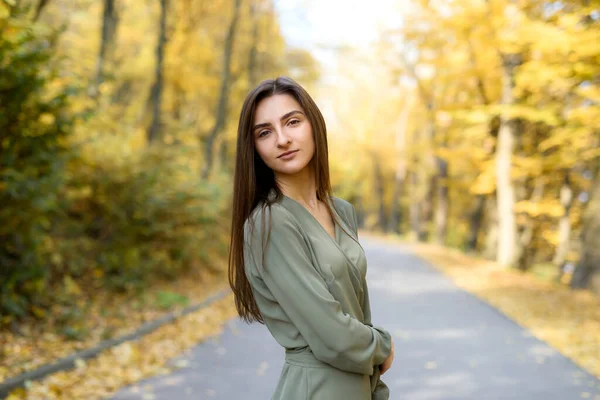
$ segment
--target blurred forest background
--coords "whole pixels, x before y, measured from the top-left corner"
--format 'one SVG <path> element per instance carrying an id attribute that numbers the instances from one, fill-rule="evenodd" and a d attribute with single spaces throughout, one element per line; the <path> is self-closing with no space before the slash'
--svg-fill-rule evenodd
<path id="1" fill-rule="evenodd" d="M 524 271 L 536 268 L 557 284 L 600 291 L 600 1 L 473 0 L 415 1 L 398 12 L 398 25 L 381 30 L 379 39 L 367 48 L 337 47 L 337 70 L 325 79 L 320 63 L 308 50 L 287 44 L 272 0 L 0 0 L 0 329 L 16 335 L 27 321 L 53 321 L 60 335 L 74 340 L 85 336 L 86 305 L 95 294 L 141 292 L 159 280 L 175 280 L 195 270 L 223 271 L 228 245 L 231 187 L 239 109 L 247 92 L 261 80 L 288 74 L 306 88 L 323 108 L 328 124 L 331 168 L 335 195 L 354 203 L 363 229 L 397 234 L 406 239 L 437 243 L 467 251 Z"/>

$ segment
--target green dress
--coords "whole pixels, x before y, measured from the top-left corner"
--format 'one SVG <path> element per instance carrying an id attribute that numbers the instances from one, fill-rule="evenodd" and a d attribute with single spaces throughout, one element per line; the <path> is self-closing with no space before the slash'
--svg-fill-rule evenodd
<path id="1" fill-rule="evenodd" d="M 254 230 L 249 229 L 248 220 L 244 227 L 244 247 L 245 271 L 266 326 L 277 342 L 285 348 L 285 361 L 272 400 L 389 400 L 389 389 L 380 379 L 379 367 L 391 352 L 391 335 L 385 329 L 372 325 L 368 290 L 365 278 L 367 266 L 365 254 L 361 246 L 335 224 L 335 240 L 306 208 L 290 197 L 284 196 L 281 200 L 263 211 L 260 204 L 248 218 L 253 220 Z M 358 241 L 356 213 L 353 206 L 345 200 L 334 197 L 333 204 L 337 215 L 344 228 Z M 263 253 L 262 249 L 263 213 L 265 217 L 265 233 L 271 221 L 272 226 L 268 244 L 264 252 L 265 268 L 261 264 Z M 269 195 L 274 197 L 273 189 Z"/>

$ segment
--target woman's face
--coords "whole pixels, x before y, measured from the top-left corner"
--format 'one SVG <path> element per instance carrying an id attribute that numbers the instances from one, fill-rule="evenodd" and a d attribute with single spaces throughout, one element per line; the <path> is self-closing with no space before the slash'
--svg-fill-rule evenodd
<path id="1" fill-rule="evenodd" d="M 272 169 L 276 174 L 285 174 L 289 175 L 296 174 L 308 166 L 314 154 L 315 149 L 311 125 L 301 106 L 290 94 L 277 94 L 264 99 L 258 103 L 255 113 L 253 134 L 256 150 L 266 165 Z M 295 152 L 287 156 L 282 156 L 289 151 Z"/>

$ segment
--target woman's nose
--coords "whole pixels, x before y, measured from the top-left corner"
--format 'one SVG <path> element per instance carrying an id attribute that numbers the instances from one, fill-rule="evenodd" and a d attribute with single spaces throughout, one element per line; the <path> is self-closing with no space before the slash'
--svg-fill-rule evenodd
<path id="1" fill-rule="evenodd" d="M 283 146 L 287 145 L 290 141 L 290 139 L 288 135 L 283 132 L 285 131 L 281 130 L 278 133 L 277 139 L 277 143 L 279 146 Z"/>

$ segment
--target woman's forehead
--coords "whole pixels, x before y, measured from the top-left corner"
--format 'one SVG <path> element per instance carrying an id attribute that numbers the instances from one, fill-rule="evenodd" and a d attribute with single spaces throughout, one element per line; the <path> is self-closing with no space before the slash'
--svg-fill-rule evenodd
<path id="1" fill-rule="evenodd" d="M 275 94 L 277 95 L 270 96 L 260 101 L 257 106 L 255 112 L 255 123 L 276 121 L 284 115 L 294 110 L 304 112 L 304 110 L 294 97 L 288 94 Z"/>

